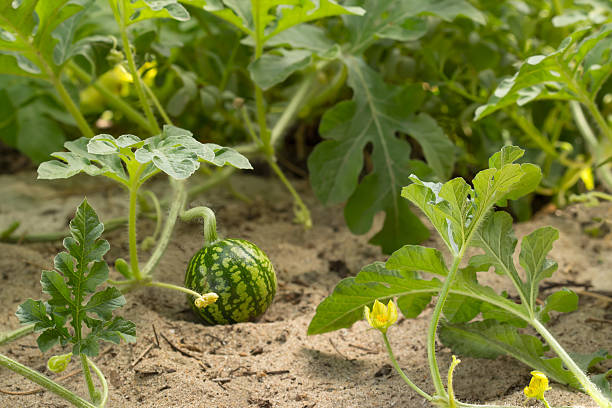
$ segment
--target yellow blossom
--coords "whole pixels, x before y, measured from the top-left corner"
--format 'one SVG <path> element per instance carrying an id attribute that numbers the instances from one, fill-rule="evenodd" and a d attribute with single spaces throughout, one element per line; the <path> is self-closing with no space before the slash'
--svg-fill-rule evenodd
<path id="1" fill-rule="evenodd" d="M 391 299 L 386 306 L 377 300 L 375 301 L 371 311 L 367 306 L 364 306 L 364 316 L 370 325 L 372 327 L 386 334 L 387 329 L 397 321 L 398 315 L 396 306 Z"/>
<path id="2" fill-rule="evenodd" d="M 543 402 L 545 392 L 550 389 L 548 379 L 545 374 L 539 371 L 531 371 L 532 377 L 528 387 L 525 387 L 524 391 L 525 395 L 529 398 L 535 398 Z"/>
<path id="3" fill-rule="evenodd" d="M 202 295 L 194 301 L 195 306 L 199 309 L 201 309 L 216 302 L 219 297 L 216 293 L 212 292 L 210 292 Z"/>

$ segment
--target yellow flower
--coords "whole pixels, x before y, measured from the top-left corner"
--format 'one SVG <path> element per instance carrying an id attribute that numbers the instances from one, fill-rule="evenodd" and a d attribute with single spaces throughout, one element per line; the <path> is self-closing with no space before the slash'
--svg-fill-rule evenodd
<path id="1" fill-rule="evenodd" d="M 391 299 L 386 306 L 377 300 L 375 300 L 373 307 L 371 311 L 367 306 L 364 306 L 364 316 L 370 325 L 372 327 L 386 334 L 387 329 L 397 321 L 398 315 L 396 306 Z"/>
<path id="2" fill-rule="evenodd" d="M 216 293 L 212 292 L 210 292 L 202 295 L 194 301 L 195 306 L 199 309 L 201 309 L 216 302 L 219 297 Z"/>
<path id="3" fill-rule="evenodd" d="M 525 395 L 529 398 L 535 398 L 543 402 L 545 392 L 550 389 L 548 379 L 545 374 L 539 371 L 531 371 L 532 377 L 530 381 L 529 386 L 524 388 Z"/>

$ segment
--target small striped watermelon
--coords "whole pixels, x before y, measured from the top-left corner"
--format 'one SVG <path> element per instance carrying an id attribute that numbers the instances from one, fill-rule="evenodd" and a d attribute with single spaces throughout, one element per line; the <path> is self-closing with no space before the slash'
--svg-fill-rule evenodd
<path id="1" fill-rule="evenodd" d="M 272 265 L 268 257 L 254 244 L 245 240 L 237 239 L 216 240 L 210 245 L 205 246 L 193 256 L 188 266 L 185 279 L 185 286 L 199 293 L 216 292 L 219 297 L 215 303 L 202 309 L 195 308 L 193 296 L 188 296 L 189 303 L 195 312 L 209 325 L 252 321 L 265 312 L 272 302 L 277 288 L 276 276 Z"/>

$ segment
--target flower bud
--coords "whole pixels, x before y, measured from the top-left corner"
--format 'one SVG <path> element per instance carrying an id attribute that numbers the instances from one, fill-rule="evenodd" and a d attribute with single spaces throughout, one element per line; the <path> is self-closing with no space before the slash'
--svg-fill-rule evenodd
<path id="1" fill-rule="evenodd" d="M 71 360 L 72 353 L 68 353 L 68 354 L 52 356 L 47 363 L 47 368 L 54 373 L 58 373 L 64 371 L 67 367 Z"/>

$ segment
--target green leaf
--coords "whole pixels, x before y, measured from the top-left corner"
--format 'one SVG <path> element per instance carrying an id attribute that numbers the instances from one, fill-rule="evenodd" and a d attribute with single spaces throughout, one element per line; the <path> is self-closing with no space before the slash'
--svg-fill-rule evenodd
<path id="1" fill-rule="evenodd" d="M 396 132 L 404 129 L 405 123 L 412 119 L 412 106 L 403 103 L 411 93 L 418 94 L 414 88 L 391 87 L 384 83 L 381 77 L 361 60 L 347 56 L 345 60 L 349 73 L 348 82 L 354 93 L 352 102 L 342 102 L 327 112 L 322 119 L 319 131 L 326 140 L 316 146 L 308 160 L 311 183 L 315 193 L 323 204 L 331 204 L 349 200 L 345 209 L 345 218 L 350 229 L 355 233 L 366 233 L 371 227 L 374 214 L 381 211 L 387 212 L 382 234 L 375 236 L 374 242 L 383 246 L 384 252 L 391 252 L 404 244 L 422 242 L 428 235 L 427 230 L 400 197 L 400 190 L 408 181 L 411 173 L 418 173 L 422 176 L 426 175 L 427 169 L 421 164 L 410 159 L 410 145 L 396 137 Z M 373 171 L 359 183 L 359 175 L 362 170 L 364 150 L 369 143 L 372 147 Z"/>
<path id="2" fill-rule="evenodd" d="M 436 249 L 413 245 L 406 245 L 393 253 L 387 261 L 385 267 L 390 270 L 407 271 L 421 271 L 431 273 L 442 276 L 446 276 L 448 272 L 441 252 Z"/>
<path id="3" fill-rule="evenodd" d="M 39 163 L 47 159 L 51 153 L 62 146 L 66 139 L 66 135 L 60 126 L 56 122 L 45 115 L 41 115 L 40 107 L 38 103 L 34 102 L 19 110 L 17 117 L 18 130 L 17 139 L 17 148 L 31 158 L 34 162 Z"/>
<path id="4" fill-rule="evenodd" d="M 162 135 L 149 138 L 145 141 L 144 145 L 135 152 L 135 157 L 137 161 L 143 164 L 151 162 L 158 168 L 176 179 L 183 179 L 188 177 L 200 167 L 199 161 L 203 161 L 220 166 L 227 164 L 243 169 L 251 168 L 250 164 L 246 158 L 230 148 L 225 148 L 215 144 L 203 144 L 194 139 L 191 132 L 173 126 L 165 125 Z"/>
<path id="5" fill-rule="evenodd" d="M 473 245 L 484 249 L 484 254 L 474 256 L 470 259 L 469 264 L 481 270 L 486 270 L 491 266 L 495 268 L 495 272 L 501 275 L 508 275 L 516 285 L 522 286 L 521 281 L 513 261 L 513 256 L 517 241 L 512 226 L 512 218 L 507 212 L 499 211 L 494 213 L 486 219 L 482 226 L 476 233 L 473 241 Z"/>
<path id="6" fill-rule="evenodd" d="M 398 306 L 404 315 L 409 318 L 417 317 L 429 303 L 432 296 L 438 293 L 442 286 L 442 282 L 436 278 L 429 280 L 421 279 L 413 269 L 426 267 L 421 265 L 400 271 L 387 269 L 383 263 L 377 262 L 363 268 L 356 277 L 346 278 L 338 284 L 331 295 L 320 303 L 307 331 L 309 335 L 318 334 L 349 327 L 355 322 L 362 318 L 364 306 L 371 306 L 376 299 L 386 304 L 390 298 L 397 298 Z M 488 303 L 497 310 L 501 310 L 519 319 L 524 320 L 528 318 L 520 307 L 513 302 L 497 294 L 490 288 L 478 285 L 474 271 L 462 271 L 456 282 L 451 288 L 450 295 L 468 297 L 484 304 Z M 450 306 L 445 312 L 459 316 L 467 314 L 467 309 L 455 310 Z M 428 256 L 437 257 L 431 251 Z M 457 304 L 455 309 L 461 306 Z"/>
<path id="7" fill-rule="evenodd" d="M 266 90 L 282 82 L 295 72 L 307 67 L 310 63 L 312 59 L 312 53 L 305 50 L 289 50 L 281 49 L 273 53 L 266 53 L 256 60 L 249 64 L 248 68 L 252 78 L 255 83 L 264 90 Z"/>
<path id="8" fill-rule="evenodd" d="M 365 10 L 359 7 L 348 7 L 342 6 L 331 0 L 317 0 L 319 1 L 308 0 L 297 2 L 286 0 L 280 2 L 272 0 L 262 0 L 259 12 L 263 15 L 267 15 L 269 9 L 274 6 L 283 6 L 277 8 L 276 19 L 269 23 L 275 23 L 274 28 L 265 36 L 264 41 L 266 41 L 285 30 L 302 23 L 313 21 L 332 16 L 347 15 L 353 15 L 360 16 L 365 14 Z"/>
<path id="9" fill-rule="evenodd" d="M 92 176 L 103 175 L 110 175 L 115 176 L 119 179 L 128 182 L 127 176 L 119 158 L 113 155 L 101 155 L 89 153 L 88 148 L 89 139 L 83 137 L 75 141 L 67 142 L 63 145 L 70 151 L 66 152 L 55 152 L 51 156 L 61 160 L 54 160 L 42 163 L 38 168 L 38 179 L 49 179 L 68 178 L 82 172 Z"/>
<path id="10" fill-rule="evenodd" d="M 330 50 L 335 44 L 326 35 L 325 30 L 320 27 L 308 24 L 302 24 L 290 28 L 278 34 L 266 42 L 266 47 L 270 47 L 289 46 L 294 49 L 302 49 L 309 50 L 320 55 Z M 254 47 L 255 43 L 252 37 L 246 37 L 241 43 Z"/>
<path id="11" fill-rule="evenodd" d="M 128 0 L 130 1 L 122 0 L 126 6 L 126 12 L 129 17 L 127 23 L 131 25 L 144 20 L 162 18 L 169 18 L 181 21 L 186 21 L 190 19 L 190 16 L 186 9 L 176 0 Z"/>
<path id="12" fill-rule="evenodd" d="M 47 305 L 43 302 L 39 300 L 35 301 L 32 299 L 28 299 L 18 307 L 16 314 L 21 324 L 35 324 L 34 330 L 37 331 L 53 327 L 53 320 L 48 316 Z"/>
<path id="13" fill-rule="evenodd" d="M 349 327 L 357 321 L 363 318 L 364 306 L 371 307 L 376 299 L 386 304 L 389 299 L 397 296 L 399 309 L 409 317 L 417 317 L 428 303 L 431 297 L 441 286 L 440 282 L 436 279 L 429 281 L 417 279 L 414 272 L 387 271 L 382 263 L 374 263 L 363 268 L 356 277 L 346 278 L 337 285 L 333 293 L 320 304 L 308 328 L 308 335 L 318 334 Z"/>
<path id="14" fill-rule="evenodd" d="M 543 280 L 552 276 L 558 266 L 556 262 L 546 258 L 548 254 L 552 249 L 553 244 L 559 237 L 559 231 L 552 227 L 543 227 L 534 231 L 522 239 L 521 246 L 521 251 L 519 257 L 520 264 L 526 272 L 525 291 L 529 305 L 532 309 L 536 309 L 536 301 L 539 291 L 539 283 Z"/>
<path id="15" fill-rule="evenodd" d="M 134 323 L 121 317 L 116 317 L 110 322 L 106 323 L 100 331 L 96 332 L 96 335 L 101 339 L 118 344 L 123 340 L 127 343 L 132 343 L 136 341 L 136 327 Z"/>
<path id="16" fill-rule="evenodd" d="M 52 74 L 57 74 L 69 56 L 69 53 L 80 18 L 84 12 L 93 2 L 85 0 L 24 0 L 20 2 L 6 1 L 0 6 L 0 28 L 5 34 L 0 37 L 0 53 L 4 54 L 0 60 L 0 73 L 7 73 L 45 78 Z"/>
<path id="17" fill-rule="evenodd" d="M 211 160 L 211 163 L 217 166 L 221 167 L 227 165 L 240 169 L 248 170 L 253 169 L 250 163 L 247 158 L 232 148 L 224 147 L 214 144 L 206 144 L 214 151 L 215 155 L 214 159 Z"/>
<path id="18" fill-rule="evenodd" d="M 495 358 L 501 355 L 509 355 L 529 366 L 544 373 L 551 379 L 559 383 L 580 389 L 580 385 L 572 373 L 564 368 L 560 358 L 548 358 L 544 357 L 545 348 L 539 339 L 531 335 L 520 334 L 514 326 L 507 324 L 501 324 L 493 320 L 486 320 L 465 324 L 442 324 L 438 331 L 441 341 L 455 353 L 478 358 Z"/>
<path id="19" fill-rule="evenodd" d="M 538 315 L 539 320 L 545 323 L 551 320 L 548 313 L 551 311 L 556 311 L 565 313 L 575 311 L 578 307 L 578 303 L 579 299 L 577 294 L 568 289 L 565 288 L 550 295 L 546 298 L 544 306 L 540 311 Z"/>
<path id="20" fill-rule="evenodd" d="M 71 297 L 71 292 L 70 290 L 64 281 L 64 277 L 55 271 L 43 271 L 41 280 L 42 290 L 51 296 L 51 298 L 48 303 L 56 306 L 73 305 L 74 303 Z"/>
<path id="21" fill-rule="evenodd" d="M 423 33 L 424 22 L 420 22 L 415 17 L 427 15 L 435 15 L 449 22 L 460 16 L 465 16 L 480 24 L 486 24 L 484 15 L 464 0 L 428 0 L 416 1 L 394 0 L 383 1 L 373 0 L 361 0 L 356 3 L 368 11 L 363 17 L 351 16 L 345 16 L 346 25 L 351 35 L 351 52 L 360 53 L 371 45 L 380 37 L 396 39 L 402 41 L 408 38 L 418 39 Z"/>
<path id="22" fill-rule="evenodd" d="M 445 302 L 443 310 L 444 315 L 448 322 L 453 323 L 462 323 L 470 321 L 480 314 L 482 306 L 482 301 L 463 295 L 450 295 Z"/>
<path id="23" fill-rule="evenodd" d="M 454 144 L 437 124 L 436 121 L 427 114 L 422 113 L 415 116 L 410 120 L 403 122 L 403 126 L 401 130 L 414 138 L 421 146 L 428 165 L 433 169 L 436 176 L 441 180 L 447 180 L 450 176 L 454 168 L 456 150 Z"/>
<path id="24" fill-rule="evenodd" d="M 545 55 L 537 55 L 527 58 L 513 77 L 504 79 L 499 85 L 490 98 L 486 105 L 480 106 L 475 112 L 475 120 L 482 119 L 498 110 L 513 104 L 521 106 L 533 101 L 545 99 L 554 100 L 581 100 L 577 83 L 586 86 L 594 95 L 602 84 L 598 81 L 610 71 L 603 71 L 603 75 L 596 73 L 592 76 L 589 68 L 590 64 L 596 65 L 595 71 L 599 71 L 599 66 L 606 65 L 609 61 L 607 55 L 598 54 L 597 63 L 591 61 L 588 65 L 584 64 L 585 58 L 599 43 L 606 42 L 609 50 L 609 42 L 607 38 L 612 32 L 612 24 L 607 24 L 593 34 L 585 36 L 589 28 L 578 29 L 562 42 L 555 52 Z M 582 65 L 586 65 L 580 69 L 574 68 Z"/>
<path id="25" fill-rule="evenodd" d="M 122 307 L 126 303 L 125 299 L 119 290 L 114 287 L 109 287 L 102 291 L 95 293 L 90 299 L 83 309 L 89 313 L 94 313 L 104 320 L 110 320 L 112 317 L 112 312 L 116 309 Z"/>

